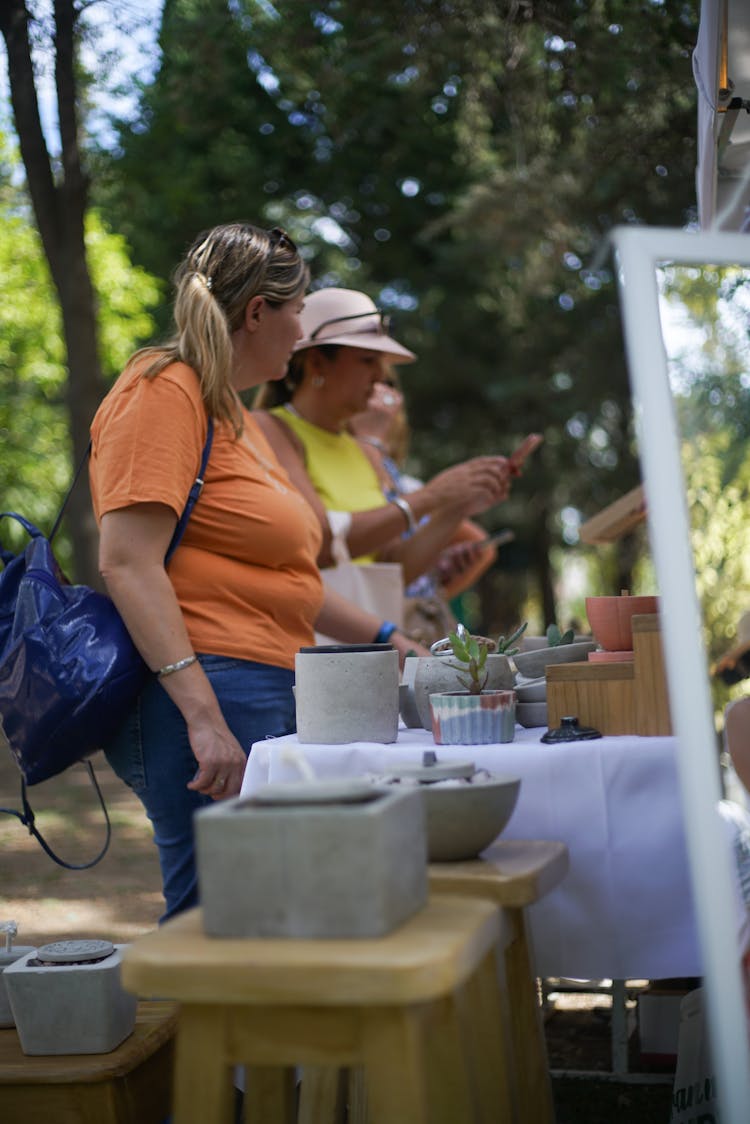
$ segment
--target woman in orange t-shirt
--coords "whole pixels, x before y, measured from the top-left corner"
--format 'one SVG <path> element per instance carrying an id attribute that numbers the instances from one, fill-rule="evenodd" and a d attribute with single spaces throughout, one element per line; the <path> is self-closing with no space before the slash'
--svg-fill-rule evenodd
<path id="1" fill-rule="evenodd" d="M 283 232 L 235 222 L 200 234 L 177 271 L 174 340 L 136 353 L 102 403 L 92 424 L 91 491 L 100 533 L 100 567 L 106 586 L 144 660 L 155 673 L 105 754 L 116 773 L 138 793 L 154 826 L 169 917 L 198 901 L 191 820 L 196 808 L 238 792 L 252 742 L 294 730 L 294 658 L 299 646 L 314 643 L 314 626 L 346 642 L 390 641 L 402 655 L 415 643 L 386 623 L 323 589 L 316 562 L 321 534 L 316 515 L 293 485 L 237 393 L 269 380 L 283 378 L 295 343 L 301 336 L 299 318 L 309 274 L 292 240 Z M 210 416 L 215 430 L 203 488 L 182 539 L 167 567 L 164 556 L 200 466 Z"/>

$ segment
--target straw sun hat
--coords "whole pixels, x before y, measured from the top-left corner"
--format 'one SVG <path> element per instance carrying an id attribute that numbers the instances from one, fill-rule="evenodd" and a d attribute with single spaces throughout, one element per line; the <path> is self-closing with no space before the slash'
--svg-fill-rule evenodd
<path id="1" fill-rule="evenodd" d="M 388 335 L 388 318 L 377 307 L 369 296 L 356 290 L 331 287 L 318 290 L 306 296 L 300 320 L 304 336 L 294 347 L 295 352 L 308 348 L 326 344 L 335 344 L 385 352 L 394 363 L 414 362 L 416 355 L 398 343 Z"/>

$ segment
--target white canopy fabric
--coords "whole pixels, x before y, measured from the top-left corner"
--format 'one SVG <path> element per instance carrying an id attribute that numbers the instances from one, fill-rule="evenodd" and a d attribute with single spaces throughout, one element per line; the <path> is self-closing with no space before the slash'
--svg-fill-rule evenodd
<path id="1" fill-rule="evenodd" d="M 740 230 L 750 228 L 750 116 L 747 109 L 750 105 L 750 0 L 702 0 L 698 40 L 693 56 L 693 68 L 698 94 L 698 159 L 696 182 L 700 227 L 704 229 Z M 727 88 L 721 88 L 727 77 Z"/>

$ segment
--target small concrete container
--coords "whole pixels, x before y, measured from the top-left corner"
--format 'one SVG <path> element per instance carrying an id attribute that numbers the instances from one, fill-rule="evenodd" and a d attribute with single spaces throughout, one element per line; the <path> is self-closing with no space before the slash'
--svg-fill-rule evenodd
<path id="1" fill-rule="evenodd" d="M 195 817 L 198 878 L 206 934 L 218 937 L 269 937 L 346 938 L 383 936 L 427 904 L 426 818 L 418 790 L 380 788 L 366 782 L 335 782 L 269 786 L 251 798 L 229 800 L 199 811 Z"/>
<path id="2" fill-rule="evenodd" d="M 120 970 L 123 946 L 103 941 L 79 941 L 69 940 L 43 946 L 5 968 L 4 978 L 22 1050 L 28 1055 L 98 1054 L 112 1051 L 131 1034 L 135 1026 L 137 999 L 121 987 Z M 106 953 L 101 959 L 84 959 L 95 951 Z M 71 963 L 72 956 L 81 958 Z M 92 946 L 107 946 L 96 950 Z"/>
<path id="3" fill-rule="evenodd" d="M 296 684 L 295 689 L 297 733 L 300 743 L 337 744 L 359 741 L 391 743 L 397 740 L 399 709 L 399 662 L 397 650 L 386 644 L 336 645 L 300 649 L 295 658 Z"/>
<path id="4" fill-rule="evenodd" d="M 15 945 L 9 950 L 0 952 L 0 1028 L 14 1027 L 14 1020 L 4 980 L 4 971 L 9 965 L 26 956 L 35 954 L 37 949 L 33 946 Z"/>

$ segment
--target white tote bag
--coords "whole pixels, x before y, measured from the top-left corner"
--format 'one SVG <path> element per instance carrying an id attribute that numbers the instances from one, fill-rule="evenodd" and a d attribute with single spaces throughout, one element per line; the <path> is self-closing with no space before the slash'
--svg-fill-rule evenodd
<path id="1" fill-rule="evenodd" d="M 351 561 L 346 538 L 351 522 L 351 515 L 345 512 L 329 511 L 328 517 L 333 537 L 332 553 L 337 565 L 321 569 L 321 576 L 327 586 L 359 607 L 376 615 L 381 621 L 388 620 L 402 628 L 404 619 L 404 587 L 402 567 L 400 563 L 376 562 L 357 564 Z M 316 632 L 316 644 L 334 644 L 340 641 Z"/>

